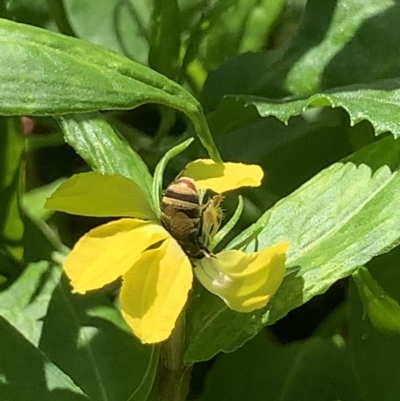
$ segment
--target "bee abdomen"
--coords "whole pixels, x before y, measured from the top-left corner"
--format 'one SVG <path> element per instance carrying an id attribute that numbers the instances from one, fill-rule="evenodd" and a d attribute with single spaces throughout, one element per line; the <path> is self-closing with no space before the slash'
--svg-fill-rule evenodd
<path id="1" fill-rule="evenodd" d="M 190 218 L 196 218 L 200 217 L 199 199 L 199 195 L 197 190 L 191 180 L 183 177 L 168 187 L 165 192 L 162 201 L 162 208 L 165 209 L 170 206 L 176 211 L 182 212 Z"/>
<path id="2" fill-rule="evenodd" d="M 185 177 L 181 177 L 176 181 L 168 186 L 164 193 L 162 200 L 161 211 L 161 219 L 164 225 L 171 235 L 176 239 L 188 256 L 192 259 L 200 258 L 204 256 L 205 252 L 204 248 L 200 242 L 200 231 L 202 215 L 202 210 L 200 206 L 200 200 L 199 193 L 193 180 Z"/>
<path id="3" fill-rule="evenodd" d="M 173 188 L 177 185 L 171 185 L 165 192 L 164 197 L 173 199 L 178 200 L 185 203 L 190 204 L 197 206 L 199 205 L 199 197 L 198 193 L 194 192 L 193 193 L 189 192 L 180 192 L 175 188 Z"/>

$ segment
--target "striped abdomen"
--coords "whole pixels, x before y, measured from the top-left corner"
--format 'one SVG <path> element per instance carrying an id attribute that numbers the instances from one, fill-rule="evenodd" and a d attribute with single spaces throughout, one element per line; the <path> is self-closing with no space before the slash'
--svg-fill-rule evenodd
<path id="1" fill-rule="evenodd" d="M 162 222 L 171 235 L 178 241 L 188 256 L 194 258 L 203 256 L 202 248 L 200 242 L 201 208 L 200 206 L 199 193 L 192 179 L 184 177 L 182 177 L 167 187 L 163 196 L 161 209 L 162 213 Z"/>

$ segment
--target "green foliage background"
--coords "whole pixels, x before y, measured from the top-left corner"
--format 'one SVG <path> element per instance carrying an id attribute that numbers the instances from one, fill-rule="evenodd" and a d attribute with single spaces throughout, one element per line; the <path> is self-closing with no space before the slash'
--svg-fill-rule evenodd
<path id="1" fill-rule="evenodd" d="M 396 0 L 290 0 L 157 0 L 149 1 L 117 0 L 2 0 L 0 6 L 0 401 L 56 400 L 133 401 L 157 399 L 156 390 L 159 347 L 142 346 L 131 336 L 114 303 L 117 286 L 84 296 L 72 295 L 61 268 L 63 258 L 80 235 L 103 220 L 53 214 L 43 209 L 44 201 L 66 176 L 91 169 L 106 174 L 120 174 L 138 183 L 149 197 L 158 190 L 166 162 L 164 185 L 171 181 L 187 162 L 200 157 L 261 164 L 267 175 L 261 188 L 244 191 L 244 214 L 223 246 L 251 251 L 289 240 L 288 273 L 280 289 L 265 309 L 244 315 L 228 310 L 220 300 L 195 285 L 188 311 L 185 362 L 194 365 L 189 399 L 346 401 L 399 400 L 397 358 L 400 351 L 400 272 L 399 267 L 400 213 L 399 201 L 400 181 L 400 63 L 398 53 L 400 46 L 400 2 Z M 225 202 L 227 216 L 234 212 L 238 194 L 231 194 Z"/>

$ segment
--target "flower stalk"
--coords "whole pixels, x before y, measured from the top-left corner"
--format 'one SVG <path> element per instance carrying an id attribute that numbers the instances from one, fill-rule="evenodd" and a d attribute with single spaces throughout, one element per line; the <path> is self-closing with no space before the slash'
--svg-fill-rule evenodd
<path id="1" fill-rule="evenodd" d="M 159 382 L 159 401 L 186 401 L 189 389 L 192 366 L 184 363 L 184 354 L 186 347 L 186 334 L 185 309 L 183 309 L 178 319 L 170 337 L 162 344 L 161 349 L 159 372 L 160 381 Z"/>

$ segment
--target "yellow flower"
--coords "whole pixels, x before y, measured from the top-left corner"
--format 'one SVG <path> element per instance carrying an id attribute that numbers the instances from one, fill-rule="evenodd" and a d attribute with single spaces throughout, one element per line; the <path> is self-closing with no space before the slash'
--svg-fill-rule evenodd
<path id="1" fill-rule="evenodd" d="M 92 172 L 75 175 L 63 183 L 47 202 L 45 207 L 69 213 L 90 216 L 124 217 L 93 229 L 79 240 L 65 260 L 64 269 L 71 282 L 74 292 L 82 294 L 100 288 L 122 276 L 123 281 L 120 296 L 120 303 L 123 316 L 135 335 L 144 343 L 156 343 L 168 338 L 186 302 L 193 278 L 193 269 L 205 287 L 222 298 L 233 309 L 247 312 L 264 306 L 275 292 L 283 278 L 285 270 L 284 257 L 287 245 L 281 244 L 258 253 L 248 254 L 233 250 L 220 252 L 216 257 L 210 256 L 199 262 L 194 270 L 189 259 L 175 239 L 166 231 L 138 185 L 134 182 L 122 176 L 108 176 Z M 194 179 L 199 189 L 209 189 L 221 193 L 244 186 L 259 186 L 264 175 L 259 167 L 233 163 L 217 164 L 209 160 L 198 160 L 188 165 L 182 174 Z"/>

